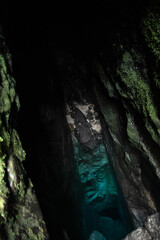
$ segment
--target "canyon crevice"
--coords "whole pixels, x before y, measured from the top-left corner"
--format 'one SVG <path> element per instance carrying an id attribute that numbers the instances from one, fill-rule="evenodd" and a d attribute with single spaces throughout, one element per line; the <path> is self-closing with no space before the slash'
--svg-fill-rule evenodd
<path id="1" fill-rule="evenodd" d="M 129 2 L 116 0 L 108 3 L 107 8 L 100 2 L 97 9 L 97 16 L 101 15 L 100 20 L 83 22 L 73 21 L 56 21 L 49 12 L 49 6 L 44 6 L 36 16 L 31 14 L 29 19 L 25 13 L 18 13 L 15 6 L 7 4 L 3 6 L 4 14 L 0 23 L 0 157 L 0 239 L 69 240 L 138 240 L 159 240 L 160 182 L 160 112 L 159 105 L 160 83 L 160 5 L 158 1 L 143 1 Z M 19 18 L 14 18 L 15 13 L 19 14 Z M 21 19 L 23 29 L 18 21 Z"/>

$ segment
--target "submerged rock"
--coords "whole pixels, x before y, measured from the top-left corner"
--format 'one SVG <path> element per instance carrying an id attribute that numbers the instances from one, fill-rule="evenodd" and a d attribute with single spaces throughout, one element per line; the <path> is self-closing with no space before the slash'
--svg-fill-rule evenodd
<path id="1" fill-rule="evenodd" d="M 106 239 L 101 233 L 97 231 L 92 231 L 94 232 L 90 235 L 89 240 L 106 240 Z"/>

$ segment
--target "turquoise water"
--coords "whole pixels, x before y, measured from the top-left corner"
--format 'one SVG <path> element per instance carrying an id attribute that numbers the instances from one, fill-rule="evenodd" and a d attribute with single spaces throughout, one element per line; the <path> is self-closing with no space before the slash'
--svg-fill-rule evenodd
<path id="1" fill-rule="evenodd" d="M 128 213 L 127 208 L 121 195 L 113 172 L 109 161 L 103 141 L 99 139 L 93 149 L 87 149 L 80 144 L 74 136 L 73 141 L 74 151 L 74 155 L 78 171 L 80 177 L 83 199 L 81 209 L 83 221 L 83 235 L 85 240 L 92 239 L 91 234 L 95 231 L 101 233 L 105 240 L 120 240 L 126 236 L 132 229 L 132 225 Z M 98 240 L 94 236 L 93 239 Z"/>

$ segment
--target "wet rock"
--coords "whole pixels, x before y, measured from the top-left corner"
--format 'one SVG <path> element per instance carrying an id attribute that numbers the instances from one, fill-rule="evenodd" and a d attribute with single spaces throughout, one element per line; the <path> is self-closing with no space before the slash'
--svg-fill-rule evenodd
<path id="1" fill-rule="evenodd" d="M 124 240 L 137 240 L 135 239 L 142 240 L 159 240 L 160 238 L 160 216 L 158 212 L 157 214 L 149 216 L 143 226 L 137 229 L 127 236 Z"/>
<path id="2" fill-rule="evenodd" d="M 153 239 L 157 240 L 160 239 L 160 214 L 158 213 L 156 214 L 151 216 L 147 218 L 147 220 L 144 225 L 146 229 L 152 238 Z"/>

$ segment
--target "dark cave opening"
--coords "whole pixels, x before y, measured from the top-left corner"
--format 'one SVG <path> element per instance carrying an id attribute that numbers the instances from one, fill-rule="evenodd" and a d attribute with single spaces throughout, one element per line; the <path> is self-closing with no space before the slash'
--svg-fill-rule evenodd
<path id="1" fill-rule="evenodd" d="M 108 3 L 107 15 L 103 9 L 103 3 L 99 4 L 101 21 L 83 22 L 66 21 L 58 22 L 52 19 L 52 16 L 47 16 L 48 6 L 42 20 L 38 15 L 38 19 L 34 20 L 33 16 L 28 20 L 25 16 L 21 16 L 22 22 L 22 27 L 15 18 L 11 21 L 13 14 L 10 6 L 7 21 L 3 24 L 7 42 L 13 57 L 13 70 L 17 84 L 17 91 L 20 96 L 21 108 L 18 118 L 17 124 L 24 148 L 27 153 L 27 158 L 24 164 L 27 172 L 33 182 L 47 227 L 50 235 L 50 239 L 66 239 L 65 234 L 69 235 L 70 240 L 74 239 L 78 240 L 87 239 L 92 234 L 91 230 L 96 230 L 102 232 L 104 227 L 112 228 L 111 218 L 117 223 L 122 216 L 118 207 L 113 206 L 107 207 L 106 206 L 97 213 L 93 206 L 89 206 L 84 204 L 82 213 L 80 208 L 83 204 L 83 191 L 74 161 L 74 148 L 66 119 L 66 102 L 72 103 L 73 99 L 79 102 L 81 89 L 86 98 L 94 98 L 91 92 L 92 86 L 93 64 L 95 56 L 107 49 L 108 57 L 108 64 L 112 65 L 112 57 L 110 60 L 110 47 L 116 32 L 125 32 L 127 35 L 127 29 L 134 25 L 133 20 L 138 22 L 139 17 L 137 11 L 141 12 L 143 1 L 129 5 L 124 1 L 116 1 L 113 3 Z M 86 218 L 89 223 L 85 239 L 82 233 L 83 223 L 83 211 L 86 211 Z M 98 229 L 93 229 L 93 225 L 97 224 L 97 216 L 102 216 L 101 225 Z M 128 230 L 121 235 L 124 236 L 133 229 L 131 222 Z M 114 235 L 113 240 L 121 239 Z M 112 239 L 112 236 L 106 237 L 106 239 Z M 108 29 L 104 32 L 105 27 Z M 91 185 L 87 185 L 88 189 Z M 92 198 L 92 194 L 88 197 Z M 107 221 L 104 217 L 108 217 Z"/>

